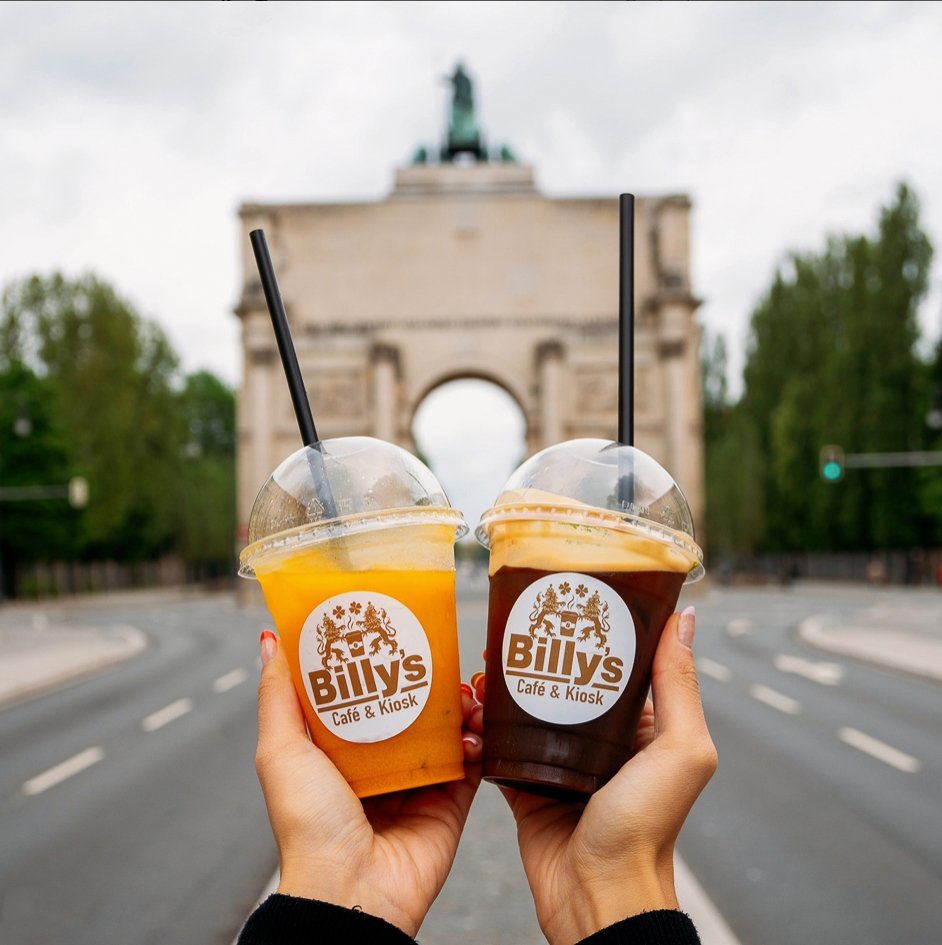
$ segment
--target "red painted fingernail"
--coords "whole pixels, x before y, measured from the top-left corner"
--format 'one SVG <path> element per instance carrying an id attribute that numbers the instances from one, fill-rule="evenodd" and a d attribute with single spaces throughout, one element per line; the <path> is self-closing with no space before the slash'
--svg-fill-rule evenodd
<path id="1" fill-rule="evenodd" d="M 471 678 L 471 686 L 476 689 L 484 679 L 486 673 L 480 672 L 474 674 Z"/>
<path id="2" fill-rule="evenodd" d="M 480 737 L 474 734 L 468 733 L 463 736 L 462 740 L 464 744 L 470 747 L 475 748 L 481 747 L 482 741 Z"/>
<path id="3" fill-rule="evenodd" d="M 485 662 L 486 662 L 487 658 L 487 650 L 485 649 L 482 654 L 482 656 Z"/>
<path id="4" fill-rule="evenodd" d="M 263 667 L 274 657 L 276 650 L 277 642 L 277 638 L 271 630 L 267 629 L 262 632 L 260 639 L 261 659 Z"/>
<path id="5" fill-rule="evenodd" d="M 469 696 L 473 696 L 473 692 L 472 687 L 465 683 L 462 683 L 460 688 L 462 692 Z"/>

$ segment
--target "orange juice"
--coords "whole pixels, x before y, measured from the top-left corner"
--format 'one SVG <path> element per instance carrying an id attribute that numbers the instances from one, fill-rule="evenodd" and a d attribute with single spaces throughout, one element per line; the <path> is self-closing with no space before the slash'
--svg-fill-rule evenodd
<path id="1" fill-rule="evenodd" d="M 453 548 L 454 526 L 433 524 L 400 526 L 329 539 L 257 565 L 256 572 L 283 643 L 313 741 L 330 757 L 359 797 L 363 797 L 464 778 Z"/>

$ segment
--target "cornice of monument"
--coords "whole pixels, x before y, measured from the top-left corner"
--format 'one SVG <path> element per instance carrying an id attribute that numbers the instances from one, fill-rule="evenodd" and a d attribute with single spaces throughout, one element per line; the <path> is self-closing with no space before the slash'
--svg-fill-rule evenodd
<path id="1" fill-rule="evenodd" d="M 333 321 L 299 325 L 296 330 L 297 336 L 350 335 L 366 335 L 382 331 L 437 331 L 441 330 L 458 331 L 472 329 L 491 329 L 503 327 L 530 329 L 547 329 L 595 333 L 599 332 L 610 333 L 618 331 L 617 312 L 609 315 L 578 316 L 528 315 L 508 316 L 486 315 L 476 316 L 472 315 L 450 316 L 400 320 L 388 318 L 350 322 Z"/>
<path id="2" fill-rule="evenodd" d="M 396 170 L 393 190 L 388 199 L 462 195 L 484 195 L 539 196 L 532 166 L 508 163 L 502 164 L 479 162 L 471 163 L 413 164 Z"/>

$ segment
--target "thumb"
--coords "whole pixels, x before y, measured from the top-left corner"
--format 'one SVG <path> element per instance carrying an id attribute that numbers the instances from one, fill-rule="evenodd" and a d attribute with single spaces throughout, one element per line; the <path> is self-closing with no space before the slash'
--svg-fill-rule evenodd
<path id="1" fill-rule="evenodd" d="M 295 690 L 282 643 L 270 630 L 265 630 L 260 639 L 262 667 L 258 693 L 259 735 L 258 747 L 260 754 L 274 753 L 300 737 L 308 742 L 305 720 Z"/>
<path id="2" fill-rule="evenodd" d="M 684 741 L 691 739 L 709 739 L 691 645 L 693 641 L 696 615 L 693 607 L 689 607 L 680 614 L 671 615 L 665 626 L 655 654 L 652 670 L 652 693 L 654 705 L 656 736 L 670 735 Z"/>

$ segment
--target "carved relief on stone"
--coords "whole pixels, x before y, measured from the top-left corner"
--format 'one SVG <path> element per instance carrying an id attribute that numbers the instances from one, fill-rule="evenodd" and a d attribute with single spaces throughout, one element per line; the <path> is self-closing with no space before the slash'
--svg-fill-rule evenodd
<path id="1" fill-rule="evenodd" d="M 576 386 L 575 406 L 577 415 L 618 412 L 618 382 L 616 374 L 609 366 L 597 368 L 584 369 L 575 376 Z"/>
<path id="2" fill-rule="evenodd" d="M 277 352 L 274 348 L 258 348 L 249 351 L 247 360 L 253 367 L 266 368 L 275 363 Z"/>
<path id="3" fill-rule="evenodd" d="M 580 370 L 576 376 L 576 390 L 575 405 L 577 415 L 586 414 L 602 414 L 617 415 L 618 407 L 618 384 L 617 369 L 613 364 Z M 635 411 L 637 415 L 646 415 L 652 412 L 654 405 L 653 400 L 654 370 L 653 366 L 637 362 L 635 366 L 634 389 Z"/>
<path id="4" fill-rule="evenodd" d="M 313 413 L 317 422 L 323 418 L 358 419 L 366 414 L 368 407 L 367 396 L 369 390 L 365 373 L 360 370 L 346 372 L 321 372 L 313 376 L 309 375 L 306 381 L 307 390 Z"/>
<path id="5" fill-rule="evenodd" d="M 664 360 L 680 357 L 685 353 L 686 342 L 682 340 L 669 340 L 665 341 L 661 341 L 658 346 L 658 352 L 660 357 Z"/>

